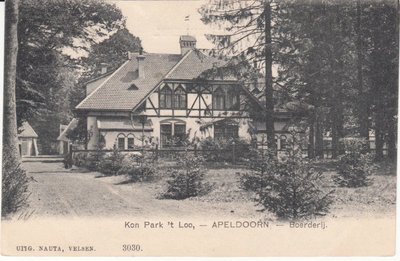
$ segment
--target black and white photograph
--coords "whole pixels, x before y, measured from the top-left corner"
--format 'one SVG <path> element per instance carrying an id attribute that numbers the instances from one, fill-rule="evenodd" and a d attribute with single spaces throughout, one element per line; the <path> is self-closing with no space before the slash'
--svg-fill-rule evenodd
<path id="1" fill-rule="evenodd" d="M 138 0 L 6 0 L 3 4 L 4 27 L 2 109 L 2 153 L 1 254 L 15 256 L 262 256 L 394 256 L 396 248 L 396 217 L 399 55 L 399 2 L 395 0 L 179 0 L 152 1 Z"/>

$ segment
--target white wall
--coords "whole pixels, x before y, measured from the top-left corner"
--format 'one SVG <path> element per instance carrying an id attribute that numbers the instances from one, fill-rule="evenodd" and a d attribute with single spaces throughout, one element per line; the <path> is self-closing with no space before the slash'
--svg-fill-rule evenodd
<path id="1" fill-rule="evenodd" d="M 199 128 L 208 122 L 209 123 L 222 118 L 207 118 L 201 119 L 197 118 L 169 117 L 149 117 L 153 124 L 153 132 L 145 131 L 144 133 L 145 137 L 145 141 L 150 142 L 150 137 L 153 137 L 152 142 L 159 144 L 160 136 L 160 125 L 164 122 L 181 122 L 183 121 L 186 125 L 186 132 L 190 132 L 190 139 L 197 137 L 200 139 L 204 139 L 208 137 L 213 137 L 214 133 L 212 125 L 203 131 Z M 121 134 L 128 138 L 128 134 L 133 137 L 135 146 L 142 146 L 141 136 L 142 138 L 142 131 L 139 130 L 131 131 L 126 130 L 124 131 L 107 130 L 99 129 L 100 135 L 103 135 L 106 142 L 105 149 L 112 149 L 117 142 L 118 135 Z M 241 118 L 243 119 L 237 119 L 239 126 L 239 137 L 250 141 L 251 137 L 249 133 L 249 123 L 250 119 Z M 125 139 L 125 148 L 127 148 L 127 139 Z M 104 119 L 101 120 L 104 122 Z"/>

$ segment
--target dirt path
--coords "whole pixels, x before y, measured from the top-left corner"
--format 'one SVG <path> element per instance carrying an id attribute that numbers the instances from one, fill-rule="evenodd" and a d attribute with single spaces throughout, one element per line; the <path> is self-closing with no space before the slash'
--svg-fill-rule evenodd
<path id="1" fill-rule="evenodd" d="M 127 179 L 123 176 L 105 177 L 99 177 L 99 173 L 74 170 L 64 170 L 62 162 L 47 161 L 26 161 L 22 164 L 32 179 L 30 186 L 31 193 L 29 211 L 34 211 L 32 217 L 49 216 L 69 216 L 73 217 L 96 216 L 138 216 L 142 217 L 165 216 L 183 217 L 188 216 L 222 216 L 249 217 L 249 212 L 257 216 L 263 216 L 256 211 L 253 203 L 247 202 L 240 204 L 229 202 L 218 202 L 212 203 L 193 200 L 185 200 L 181 201 L 157 199 L 157 195 L 162 189 L 161 185 L 149 184 L 117 184 Z"/>

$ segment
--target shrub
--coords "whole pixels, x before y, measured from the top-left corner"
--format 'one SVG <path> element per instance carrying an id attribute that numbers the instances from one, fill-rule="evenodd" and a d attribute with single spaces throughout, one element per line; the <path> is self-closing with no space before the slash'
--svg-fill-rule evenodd
<path id="1" fill-rule="evenodd" d="M 345 150 L 345 154 L 340 156 L 337 165 L 337 175 L 334 176 L 334 182 L 340 186 L 345 187 L 361 187 L 370 185 L 372 181 L 370 177 L 373 171 L 376 167 L 373 163 L 373 155 L 369 153 L 364 153 L 365 149 L 364 151 L 366 141 L 362 139 L 355 138 L 351 139 L 346 139 L 342 141 L 343 146 Z"/>
<path id="2" fill-rule="evenodd" d="M 332 202 L 332 191 L 326 193 L 322 189 L 322 173 L 314 170 L 309 162 L 301 156 L 300 150 L 291 150 L 286 159 L 278 160 L 271 152 L 264 155 L 258 155 L 250 167 L 251 171 L 240 176 L 239 182 L 241 187 L 247 190 L 255 192 L 256 196 L 254 200 L 263 207 L 263 211 L 267 210 L 275 214 L 280 218 L 287 219 L 300 219 L 313 216 L 319 216 L 326 215 Z"/>
<path id="3" fill-rule="evenodd" d="M 251 148 L 250 143 L 243 139 L 220 139 L 216 140 L 209 137 L 200 141 L 199 147 L 203 150 L 202 155 L 205 160 L 209 162 L 231 162 L 235 161 L 235 162 L 244 160 L 249 158 L 250 148 Z"/>
<path id="4" fill-rule="evenodd" d="M 77 166 L 78 167 L 84 167 L 87 161 L 87 154 L 85 153 L 81 153 L 77 152 L 79 153 L 74 153 L 73 156 L 73 165 Z"/>
<path id="5" fill-rule="evenodd" d="M 178 169 L 172 170 L 172 174 L 167 182 L 168 186 L 166 191 L 163 195 L 164 198 L 175 199 L 179 200 L 206 194 L 211 190 L 211 186 L 206 182 L 204 180 L 205 171 L 202 166 L 204 160 L 198 156 L 194 156 L 186 154 L 179 158 L 178 159 Z"/>
<path id="6" fill-rule="evenodd" d="M 267 174 L 266 172 L 268 169 L 268 162 L 267 157 L 274 157 L 267 153 L 271 152 L 258 151 L 257 149 L 252 149 L 249 155 L 250 160 L 248 162 L 248 166 L 251 172 L 247 173 L 239 174 L 239 187 L 247 191 L 256 191 L 266 186 L 265 181 L 263 177 Z"/>
<path id="7" fill-rule="evenodd" d="M 130 177 L 130 181 L 135 182 L 148 182 L 154 180 L 156 172 L 156 168 L 150 164 L 145 164 L 137 166 L 134 166 L 126 170 L 125 174 L 129 176 Z"/>
<path id="8" fill-rule="evenodd" d="M 100 162 L 103 160 L 104 156 L 104 152 L 98 151 L 94 152 L 91 152 L 87 153 L 87 155 L 85 159 L 84 167 L 91 171 L 98 171 Z"/>
<path id="9" fill-rule="evenodd" d="M 106 154 L 102 160 L 98 163 L 98 171 L 106 175 L 115 175 L 119 174 L 120 171 L 123 166 L 124 155 L 120 152 L 116 146 L 115 146 L 110 154 Z"/>
<path id="10" fill-rule="evenodd" d="M 28 200 L 29 196 L 28 185 L 29 182 L 25 172 L 20 166 L 20 164 L 14 161 L 6 151 L 4 148 L 3 153 L 2 178 L 2 216 L 4 217 L 21 209 L 28 206 Z"/>
<path id="11" fill-rule="evenodd" d="M 136 155 L 132 155 L 126 159 L 123 163 L 123 167 L 119 170 L 118 174 L 124 174 L 129 176 L 129 181 L 134 182 L 148 182 L 154 180 L 156 173 L 157 167 L 156 169 L 155 162 L 153 157 L 140 156 Z"/>

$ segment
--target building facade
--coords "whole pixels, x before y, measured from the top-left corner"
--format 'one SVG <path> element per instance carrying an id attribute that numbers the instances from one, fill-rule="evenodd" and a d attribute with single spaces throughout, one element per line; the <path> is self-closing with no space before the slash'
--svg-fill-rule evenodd
<path id="1" fill-rule="evenodd" d="M 184 140 L 212 138 L 217 139 L 242 138 L 249 141 L 254 138 L 257 133 L 257 125 L 251 112 L 262 111 L 263 107 L 258 99 L 235 78 L 228 76 L 204 76 L 206 72 L 223 66 L 226 62 L 207 55 L 196 48 L 196 40 L 190 36 L 181 36 L 179 42 L 181 49 L 181 54 L 173 54 L 131 53 L 125 63 L 117 69 L 87 83 L 86 88 L 86 97 L 76 108 L 76 112 L 87 119 L 88 141 L 87 149 L 95 149 L 100 146 L 109 149 L 115 146 L 124 150 L 134 149 L 145 145 L 156 144 L 161 148 L 176 146 L 181 146 Z"/>

